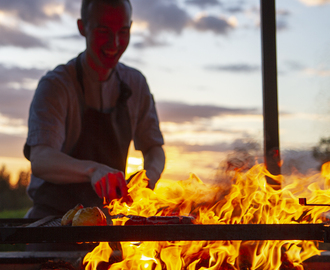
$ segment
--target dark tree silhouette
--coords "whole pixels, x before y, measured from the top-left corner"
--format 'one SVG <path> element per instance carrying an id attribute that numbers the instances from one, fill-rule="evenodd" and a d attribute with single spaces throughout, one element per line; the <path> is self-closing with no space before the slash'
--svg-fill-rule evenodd
<path id="1" fill-rule="evenodd" d="M 0 211 L 8 210 L 12 210 L 23 209 L 28 208 L 32 206 L 32 202 L 29 198 L 26 192 L 26 189 L 29 183 L 30 179 L 30 171 L 20 171 L 17 183 L 13 186 L 11 185 L 10 180 L 10 174 L 8 173 L 5 165 L 3 165 L 0 170 Z"/>
<path id="2" fill-rule="evenodd" d="M 330 161 L 330 137 L 326 138 L 322 137 L 319 142 L 317 146 L 313 147 L 313 157 L 321 163 L 321 165 L 329 161 Z"/>

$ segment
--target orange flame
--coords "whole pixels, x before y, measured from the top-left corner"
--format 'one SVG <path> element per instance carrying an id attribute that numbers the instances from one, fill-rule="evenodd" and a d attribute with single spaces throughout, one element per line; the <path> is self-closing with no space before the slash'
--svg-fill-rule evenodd
<path id="1" fill-rule="evenodd" d="M 203 183 L 197 176 L 192 174 L 189 179 L 181 181 L 160 180 L 153 191 L 147 188 L 148 180 L 144 172 L 136 175 L 128 185 L 131 201 L 113 200 L 108 206 L 110 215 L 136 215 L 146 217 L 152 216 L 187 215 L 193 216 L 196 224 L 277 224 L 320 223 L 325 221 L 324 213 L 330 210 L 328 206 L 315 207 L 299 205 L 299 198 L 304 197 L 312 204 L 330 204 L 330 162 L 323 165 L 321 173 L 316 173 L 305 176 L 297 174 L 289 176 L 273 176 L 266 169 L 263 164 L 258 164 L 246 172 L 235 171 L 230 175 L 224 175 L 222 183 L 212 184 Z M 303 269 L 302 262 L 311 257 L 321 253 L 317 248 L 317 242 L 296 240 L 292 241 L 279 241 L 174 241 L 129 243 L 131 242 L 121 242 L 122 261 L 109 265 L 107 269 L 153 269 L 157 270 L 166 269 L 189 269 L 279 269 L 284 265 L 289 266 L 293 269 Z M 96 249 L 85 257 L 84 263 L 88 263 L 87 270 L 96 270 L 98 262 L 110 260 L 112 249 L 103 242 Z M 267 184 L 266 177 L 271 177 L 281 184 L 281 189 L 274 188 Z M 114 225 L 124 225 L 128 218 L 124 217 L 112 220 Z M 230 185 L 225 185 L 226 179 L 230 181 Z"/>
<path id="2" fill-rule="evenodd" d="M 100 242 L 98 246 L 91 252 L 86 255 L 83 261 L 83 264 L 86 264 L 85 269 L 86 270 L 92 270 L 97 269 L 97 266 L 102 262 L 108 262 L 110 257 L 109 256 L 112 252 L 112 250 L 106 242 Z"/>

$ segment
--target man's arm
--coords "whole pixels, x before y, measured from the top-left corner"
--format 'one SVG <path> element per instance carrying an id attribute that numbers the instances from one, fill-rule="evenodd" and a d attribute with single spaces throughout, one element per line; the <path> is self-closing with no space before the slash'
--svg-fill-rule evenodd
<path id="1" fill-rule="evenodd" d="M 56 184 L 62 184 L 79 183 L 90 182 L 95 191 L 95 184 L 104 177 L 108 178 L 108 173 L 115 174 L 121 171 L 119 171 L 110 167 L 93 161 L 85 160 L 80 160 L 73 158 L 68 155 L 48 146 L 42 145 L 32 146 L 30 157 L 32 171 L 33 175 L 46 181 Z M 114 198 L 107 198 L 112 191 L 116 189 L 117 185 L 121 190 L 123 189 L 122 193 L 125 193 L 123 183 L 124 175 L 122 172 L 122 177 L 114 179 L 112 176 L 111 181 L 103 180 L 105 184 L 100 186 L 102 195 L 110 200 Z"/>
<path id="2" fill-rule="evenodd" d="M 154 188 L 156 183 L 160 177 L 162 172 L 163 172 L 165 163 L 165 155 L 162 146 L 155 146 L 151 148 L 145 153 L 143 153 L 144 159 L 144 169 L 146 170 L 146 174 L 149 179 L 149 184 L 150 188 Z"/>

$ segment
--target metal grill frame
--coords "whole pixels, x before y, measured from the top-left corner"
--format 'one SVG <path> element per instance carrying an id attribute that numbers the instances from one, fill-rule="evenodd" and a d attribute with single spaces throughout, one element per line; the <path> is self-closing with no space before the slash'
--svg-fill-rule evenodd
<path id="1" fill-rule="evenodd" d="M 306 240 L 330 242 L 330 227 L 327 223 L 317 224 L 220 224 L 209 225 L 187 224 L 163 225 L 144 225 L 108 226 L 49 226 L 40 220 L 27 225 L 23 225 L 13 226 L 9 225 L 0 227 L 0 244 L 37 243 L 63 243 L 94 242 L 157 241 L 252 241 L 275 240 Z M 0 224 L 4 225 L 5 220 L 0 220 Z M 53 222 L 53 220 L 49 217 L 47 222 Z"/>

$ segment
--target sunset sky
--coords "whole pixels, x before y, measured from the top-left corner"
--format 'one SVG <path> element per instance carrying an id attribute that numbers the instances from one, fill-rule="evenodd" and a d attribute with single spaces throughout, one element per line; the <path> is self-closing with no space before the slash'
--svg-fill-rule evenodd
<path id="1" fill-rule="evenodd" d="M 163 177 L 180 179 L 188 177 L 190 173 L 195 173 L 203 179 L 213 178 L 219 164 L 232 149 L 250 142 L 263 143 L 261 56 L 260 25 L 260 0 L 131 0 L 133 7 L 133 24 L 131 42 L 121 61 L 140 70 L 146 77 L 156 102 L 164 136 L 167 161 Z M 27 121 L 29 105 L 39 79 L 47 71 L 77 56 L 85 47 L 84 40 L 77 31 L 76 20 L 79 16 L 80 0 L 0 0 L 0 165 L 5 164 L 13 174 L 18 169 L 27 169 L 29 165 L 23 156 L 22 151 L 27 132 Z M 330 0 L 280 0 L 276 2 L 277 14 L 277 37 L 278 83 L 280 122 L 280 146 L 283 153 L 288 150 L 307 151 L 317 144 L 321 137 L 330 137 L 330 34 Z M 129 163 L 135 166 L 132 170 L 138 169 L 141 164 L 137 153 L 133 153 Z"/>

